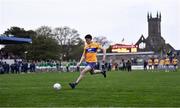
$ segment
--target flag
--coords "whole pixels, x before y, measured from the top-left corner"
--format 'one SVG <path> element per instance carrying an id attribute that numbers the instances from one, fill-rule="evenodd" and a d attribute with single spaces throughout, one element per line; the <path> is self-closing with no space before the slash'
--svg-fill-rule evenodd
<path id="1" fill-rule="evenodd" d="M 124 42 L 124 38 L 120 41 L 123 42 Z"/>

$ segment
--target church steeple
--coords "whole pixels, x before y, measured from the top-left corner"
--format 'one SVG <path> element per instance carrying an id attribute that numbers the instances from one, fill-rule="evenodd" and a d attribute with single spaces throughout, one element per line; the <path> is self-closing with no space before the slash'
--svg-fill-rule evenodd
<path id="1" fill-rule="evenodd" d="M 152 18 L 152 13 L 150 13 L 150 18 Z"/>
<path id="2" fill-rule="evenodd" d="M 149 21 L 149 11 L 147 14 L 147 18 Z"/>
<path id="3" fill-rule="evenodd" d="M 157 11 L 156 17 L 152 17 L 152 15 L 150 12 L 150 18 L 149 16 L 148 18 L 148 35 L 151 36 L 161 36 L 161 13 L 158 13 Z M 149 14 L 148 12 L 148 17 L 149 15 Z"/>

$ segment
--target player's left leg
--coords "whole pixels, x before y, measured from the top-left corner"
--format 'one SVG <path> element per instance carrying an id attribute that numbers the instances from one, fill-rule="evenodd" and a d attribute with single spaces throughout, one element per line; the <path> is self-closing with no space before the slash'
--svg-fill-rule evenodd
<path id="1" fill-rule="evenodd" d="M 77 84 L 81 81 L 87 72 L 92 70 L 93 69 L 89 66 L 86 66 L 80 73 L 80 74 L 76 81 L 72 83 L 69 83 L 69 85 L 70 85 L 73 90 Z"/>

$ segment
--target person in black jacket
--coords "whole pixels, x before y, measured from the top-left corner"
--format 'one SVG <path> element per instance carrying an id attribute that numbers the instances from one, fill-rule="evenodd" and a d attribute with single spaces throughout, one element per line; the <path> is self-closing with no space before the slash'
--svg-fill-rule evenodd
<path id="1" fill-rule="evenodd" d="M 144 70 L 147 70 L 147 67 L 148 63 L 145 59 L 144 61 Z"/>
<path id="2" fill-rule="evenodd" d="M 131 63 L 129 59 L 126 64 L 126 65 L 128 72 L 131 71 Z"/>

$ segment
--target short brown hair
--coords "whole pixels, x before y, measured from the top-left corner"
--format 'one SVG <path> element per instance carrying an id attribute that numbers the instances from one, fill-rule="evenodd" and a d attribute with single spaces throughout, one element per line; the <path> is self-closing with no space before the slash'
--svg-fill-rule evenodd
<path id="1" fill-rule="evenodd" d="M 92 36 L 89 34 L 88 33 L 85 37 L 85 39 L 88 38 L 86 39 L 91 39 L 92 41 Z"/>

